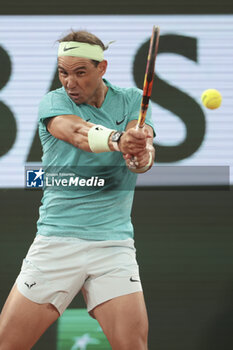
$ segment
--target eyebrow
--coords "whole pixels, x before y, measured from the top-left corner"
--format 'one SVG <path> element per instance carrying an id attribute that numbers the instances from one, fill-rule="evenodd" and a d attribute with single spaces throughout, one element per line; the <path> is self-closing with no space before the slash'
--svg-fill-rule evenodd
<path id="1" fill-rule="evenodd" d="M 86 69 L 86 66 L 80 66 L 82 67 L 78 67 L 73 70 L 75 71 L 83 69 Z M 58 69 L 60 69 L 66 71 L 66 69 L 59 65 L 58 64 Z"/>

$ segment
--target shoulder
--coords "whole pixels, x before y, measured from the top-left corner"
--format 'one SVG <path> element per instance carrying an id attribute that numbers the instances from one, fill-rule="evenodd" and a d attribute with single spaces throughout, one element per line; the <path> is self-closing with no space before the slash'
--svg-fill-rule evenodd
<path id="1" fill-rule="evenodd" d="M 51 114 L 55 115 L 62 114 L 67 114 L 73 113 L 74 107 L 74 103 L 65 92 L 64 88 L 60 88 L 49 92 L 45 95 L 44 96 L 40 102 L 39 107 L 39 115 L 46 115 L 51 116 Z"/>
<path id="2" fill-rule="evenodd" d="M 74 102 L 68 96 L 63 88 L 59 88 L 59 89 L 54 90 L 47 93 L 42 99 L 39 105 L 38 113 L 39 117 L 39 120 L 43 120 L 47 118 L 59 115 L 68 114 L 74 114 L 75 106 Z"/>
<path id="3" fill-rule="evenodd" d="M 68 102 L 69 98 L 64 89 L 65 88 L 59 88 L 55 90 L 53 90 L 44 95 L 40 102 L 40 104 L 42 104 L 51 101 L 55 99 L 60 99 L 67 100 Z"/>

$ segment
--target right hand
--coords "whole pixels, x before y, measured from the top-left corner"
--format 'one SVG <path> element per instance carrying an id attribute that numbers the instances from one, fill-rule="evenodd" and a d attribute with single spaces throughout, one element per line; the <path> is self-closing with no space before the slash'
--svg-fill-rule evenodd
<path id="1" fill-rule="evenodd" d="M 146 150 L 147 144 L 147 139 L 152 137 L 149 134 L 147 129 L 143 130 L 143 132 L 140 130 L 136 130 L 135 128 L 131 128 L 128 130 L 121 136 L 119 144 L 120 151 L 125 155 L 129 155 L 132 156 L 136 155 L 141 152 Z"/>

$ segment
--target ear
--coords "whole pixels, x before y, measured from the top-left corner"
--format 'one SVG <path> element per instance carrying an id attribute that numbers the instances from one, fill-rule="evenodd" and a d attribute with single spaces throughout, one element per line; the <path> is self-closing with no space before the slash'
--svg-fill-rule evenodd
<path id="1" fill-rule="evenodd" d="M 107 62 L 108 61 L 105 60 L 101 61 L 98 65 L 98 69 L 101 76 L 103 76 L 105 73 L 107 69 Z"/>

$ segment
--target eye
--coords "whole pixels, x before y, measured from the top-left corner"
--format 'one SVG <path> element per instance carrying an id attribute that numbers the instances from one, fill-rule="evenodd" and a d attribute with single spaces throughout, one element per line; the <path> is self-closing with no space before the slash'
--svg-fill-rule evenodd
<path id="1" fill-rule="evenodd" d="M 81 76 L 85 75 L 86 72 L 84 71 L 78 71 L 77 74 L 77 76 Z"/>
<path id="2" fill-rule="evenodd" d="M 59 70 L 59 74 L 63 76 L 67 76 L 67 73 L 65 71 Z"/>

